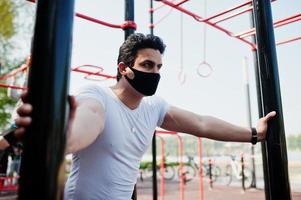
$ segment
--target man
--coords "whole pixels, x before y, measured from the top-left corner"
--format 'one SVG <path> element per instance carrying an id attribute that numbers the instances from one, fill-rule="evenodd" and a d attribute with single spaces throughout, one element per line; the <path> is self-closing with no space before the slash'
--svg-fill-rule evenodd
<path id="1" fill-rule="evenodd" d="M 72 111 L 70 117 L 67 144 L 67 151 L 73 154 L 73 166 L 65 188 L 65 200 L 92 199 L 111 200 L 129 200 L 136 182 L 140 160 L 151 143 L 154 131 L 157 126 L 172 131 L 182 132 L 201 137 L 224 141 L 251 142 L 261 141 L 265 139 L 267 128 L 267 123 L 276 113 L 272 112 L 259 120 L 256 130 L 237 126 L 231 124 L 213 117 L 203 116 L 169 105 L 162 99 L 154 95 L 160 78 L 159 72 L 162 65 L 161 57 L 165 50 L 165 46 L 160 38 L 155 36 L 139 34 L 133 34 L 120 46 L 118 61 L 118 83 L 110 88 L 103 88 L 96 85 L 91 85 L 82 89 L 76 97 L 71 99 Z M 31 121 L 30 115 L 32 108 L 30 104 L 24 104 L 18 110 L 20 117 L 16 119 L 16 123 L 19 127 L 15 132 L 16 136 L 22 134 Z"/>

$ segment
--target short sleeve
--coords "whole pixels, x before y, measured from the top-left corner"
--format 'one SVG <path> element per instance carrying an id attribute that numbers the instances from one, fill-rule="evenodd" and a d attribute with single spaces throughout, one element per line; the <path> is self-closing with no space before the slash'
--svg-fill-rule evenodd
<path id="1" fill-rule="evenodd" d="M 158 109 L 159 115 L 159 117 L 157 122 L 157 126 L 160 127 L 162 124 L 164 120 L 166 114 L 170 107 L 170 106 L 163 98 L 159 97 L 158 96 L 156 100 L 157 102 L 157 107 L 159 110 Z"/>
<path id="2" fill-rule="evenodd" d="M 86 99 L 90 98 L 95 100 L 98 101 L 103 107 L 105 111 L 106 109 L 106 96 L 107 96 L 103 88 L 95 84 L 89 84 L 91 85 L 82 86 L 84 87 L 80 88 L 76 94 L 76 100 Z"/>

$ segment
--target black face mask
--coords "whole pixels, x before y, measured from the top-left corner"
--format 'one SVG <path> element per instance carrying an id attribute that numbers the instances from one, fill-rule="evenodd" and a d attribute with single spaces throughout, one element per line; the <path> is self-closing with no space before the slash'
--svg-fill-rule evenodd
<path id="1" fill-rule="evenodd" d="M 128 67 L 133 71 L 134 75 L 134 76 L 133 80 L 126 76 L 125 77 L 132 87 L 140 93 L 146 96 L 150 96 L 154 94 L 155 94 L 160 78 L 160 74 L 158 73 L 149 73 L 140 71 L 135 69 L 131 67 Z"/>

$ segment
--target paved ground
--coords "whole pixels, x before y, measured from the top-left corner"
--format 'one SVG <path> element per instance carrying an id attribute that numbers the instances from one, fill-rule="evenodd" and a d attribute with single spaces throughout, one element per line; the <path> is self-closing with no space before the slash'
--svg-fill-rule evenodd
<path id="1" fill-rule="evenodd" d="M 204 200 L 264 200 L 265 198 L 263 189 L 249 189 L 243 192 L 239 185 L 229 187 L 229 186 L 218 185 L 214 185 L 213 189 L 209 189 L 208 185 L 209 184 L 205 183 L 204 188 Z M 179 181 L 166 181 L 165 187 L 165 191 L 164 200 L 175 200 L 180 199 Z M 137 185 L 138 200 L 152 200 L 152 189 L 151 185 L 152 185 L 150 180 L 146 180 L 142 182 L 139 181 Z M 186 200 L 200 200 L 200 195 L 198 181 L 194 179 L 194 181 L 189 182 L 185 185 L 184 198 Z M 293 200 L 301 200 L 301 191 L 297 192 L 292 192 Z M 160 193 L 160 183 L 158 183 L 158 190 Z M 159 196 L 159 200 L 163 197 Z"/>
<path id="2" fill-rule="evenodd" d="M 238 183 L 234 184 L 231 187 L 222 185 L 214 185 L 212 189 L 209 188 L 207 183 L 205 181 L 204 186 L 204 200 L 265 200 L 264 193 L 264 189 L 249 189 L 243 192 Z M 138 181 L 137 186 L 138 197 L 137 200 L 152 200 L 152 183 L 150 179 L 142 181 Z M 164 200 L 176 200 L 180 199 L 179 181 L 165 181 L 165 191 Z M 194 181 L 189 182 L 185 185 L 184 198 L 186 200 L 200 200 L 199 184 L 197 180 L 192 180 Z M 292 191 L 293 200 L 301 200 L 301 190 L 299 191 Z M 15 200 L 17 199 L 16 195 L 12 195 L 8 196 L 0 196 L 0 200 Z M 158 191 L 160 194 L 160 182 L 158 182 Z M 159 195 L 158 200 L 163 200 L 162 196 Z"/>

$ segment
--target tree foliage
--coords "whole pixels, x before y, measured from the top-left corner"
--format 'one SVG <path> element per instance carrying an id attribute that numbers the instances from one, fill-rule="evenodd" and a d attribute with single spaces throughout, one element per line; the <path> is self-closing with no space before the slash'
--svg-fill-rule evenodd
<path id="1" fill-rule="evenodd" d="M 13 36 L 15 32 L 14 21 L 15 16 L 14 7 L 13 3 L 9 0 L 1 0 L 0 3 L 0 17 L 1 21 L 0 26 L 0 36 L 1 40 L 7 40 Z"/>
<path id="2" fill-rule="evenodd" d="M 33 22 L 33 14 L 34 6 L 27 2 L 23 0 L 0 0 L 0 21 L 1 19 L 0 28 L 0 76 L 1 76 L 20 66 L 21 63 L 24 63 L 25 59 L 29 54 L 29 50 L 30 38 L 32 34 Z M 16 102 L 15 100 L 11 99 L 7 96 L 7 88 L 0 88 L 0 129 L 3 129 L 9 122 L 11 117 L 11 113 Z M 28 46 L 26 53 L 21 46 Z M 2 81 L 3 84 L 7 83 Z"/>
<path id="3" fill-rule="evenodd" d="M 17 67 L 20 61 L 24 61 L 29 54 L 30 44 L 30 39 L 32 35 L 33 26 L 34 8 L 34 4 L 28 2 L 23 0 L 0 0 L 0 21 L 1 19 L 0 28 L 0 56 L 1 74 L 7 73 Z"/>
<path id="4" fill-rule="evenodd" d="M 11 116 L 13 108 L 16 103 L 16 101 L 12 99 L 7 96 L 7 89 L 5 88 L 0 88 L 0 129 L 2 130 L 10 121 Z"/>

